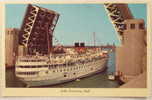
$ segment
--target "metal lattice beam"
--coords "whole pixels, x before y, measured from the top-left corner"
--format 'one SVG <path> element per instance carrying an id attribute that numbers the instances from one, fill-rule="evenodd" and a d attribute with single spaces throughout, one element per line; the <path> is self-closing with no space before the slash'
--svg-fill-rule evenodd
<path id="1" fill-rule="evenodd" d="M 27 19 L 25 19 L 20 32 L 19 40 L 19 44 L 22 45 L 26 46 L 27 48 L 27 42 L 28 44 L 29 37 L 31 33 L 34 23 L 36 19 L 36 18 L 39 8 L 35 6 L 29 5 L 27 9 L 27 11 L 25 17 Z"/>
<path id="2" fill-rule="evenodd" d="M 31 55 L 38 53 L 42 54 L 46 54 L 50 53 L 50 50 L 52 46 L 52 41 L 53 33 L 57 23 L 59 16 L 59 14 L 51 10 L 46 9 L 41 7 L 30 5 L 28 5 L 26 13 L 21 29 L 19 37 L 19 44 L 22 45 L 27 48 L 27 52 L 30 56 Z"/>
<path id="3" fill-rule="evenodd" d="M 106 3 L 108 4 L 104 4 L 105 8 L 110 19 L 114 27 L 114 28 L 118 34 L 120 41 L 124 40 L 123 39 L 124 24 L 124 20 L 129 19 L 133 19 L 133 17 L 131 13 L 131 12 L 128 7 L 127 4 L 120 4 L 110 3 Z"/>

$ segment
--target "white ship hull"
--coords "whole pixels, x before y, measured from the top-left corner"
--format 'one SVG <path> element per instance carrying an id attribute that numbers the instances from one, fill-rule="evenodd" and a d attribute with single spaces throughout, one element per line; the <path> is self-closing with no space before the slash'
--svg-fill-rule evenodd
<path id="1" fill-rule="evenodd" d="M 80 64 L 82 63 L 78 64 L 74 65 L 75 66 L 58 67 L 50 69 L 49 68 L 37 69 L 36 70 L 39 70 L 39 73 L 35 75 L 30 75 L 28 76 L 24 75 L 20 75 L 16 74 L 16 76 L 17 76 L 19 80 L 23 81 L 28 87 L 36 86 L 40 86 L 51 85 L 62 83 L 77 79 L 84 77 L 89 76 L 96 73 L 101 72 L 105 69 L 107 64 L 108 58 L 104 58 L 100 59 L 97 59 L 99 60 L 88 62 L 89 63 Z M 22 70 L 26 71 L 25 70 L 29 72 L 30 71 L 32 71 L 36 69 L 29 68 L 28 69 L 18 68 L 17 66 L 16 71 L 17 72 L 21 72 Z"/>

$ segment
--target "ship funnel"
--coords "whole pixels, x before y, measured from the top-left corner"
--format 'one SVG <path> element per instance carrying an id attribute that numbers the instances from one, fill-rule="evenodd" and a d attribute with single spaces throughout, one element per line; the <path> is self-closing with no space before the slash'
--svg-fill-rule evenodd
<path id="1" fill-rule="evenodd" d="M 79 47 L 79 42 L 76 42 L 75 45 L 75 47 Z"/>
<path id="2" fill-rule="evenodd" d="M 85 53 L 86 52 L 85 43 L 84 42 L 78 43 L 80 42 L 76 42 L 75 45 L 75 50 L 79 53 Z"/>
<path id="3" fill-rule="evenodd" d="M 85 43 L 83 42 L 81 42 L 80 45 L 80 47 L 85 47 Z"/>

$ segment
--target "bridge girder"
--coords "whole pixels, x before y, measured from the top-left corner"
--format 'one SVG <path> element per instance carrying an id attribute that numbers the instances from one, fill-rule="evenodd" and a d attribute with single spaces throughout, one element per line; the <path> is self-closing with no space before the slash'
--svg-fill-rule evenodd
<path id="1" fill-rule="evenodd" d="M 59 14 L 51 10 L 50 10 L 40 7 L 29 4 L 27 8 L 25 16 L 23 22 L 20 32 L 19 37 L 19 44 L 24 46 L 27 50 L 27 54 L 32 55 L 37 53 L 37 52 L 41 54 L 48 54 L 50 52 L 52 45 L 52 41 L 53 33 L 59 17 Z"/>
<path id="2" fill-rule="evenodd" d="M 130 10 L 131 9 L 129 9 L 127 4 L 110 3 L 108 3 L 104 4 L 104 5 L 110 20 L 113 25 L 115 30 L 118 34 L 117 34 L 120 41 L 122 42 L 123 40 L 124 23 L 124 20 L 128 19 L 132 19 L 134 18 Z"/>

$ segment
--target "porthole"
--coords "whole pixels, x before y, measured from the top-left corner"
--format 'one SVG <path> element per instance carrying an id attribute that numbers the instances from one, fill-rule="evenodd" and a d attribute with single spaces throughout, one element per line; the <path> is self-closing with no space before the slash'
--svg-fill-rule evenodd
<path id="1" fill-rule="evenodd" d="M 64 75 L 64 77 L 67 77 L 67 75 Z"/>

